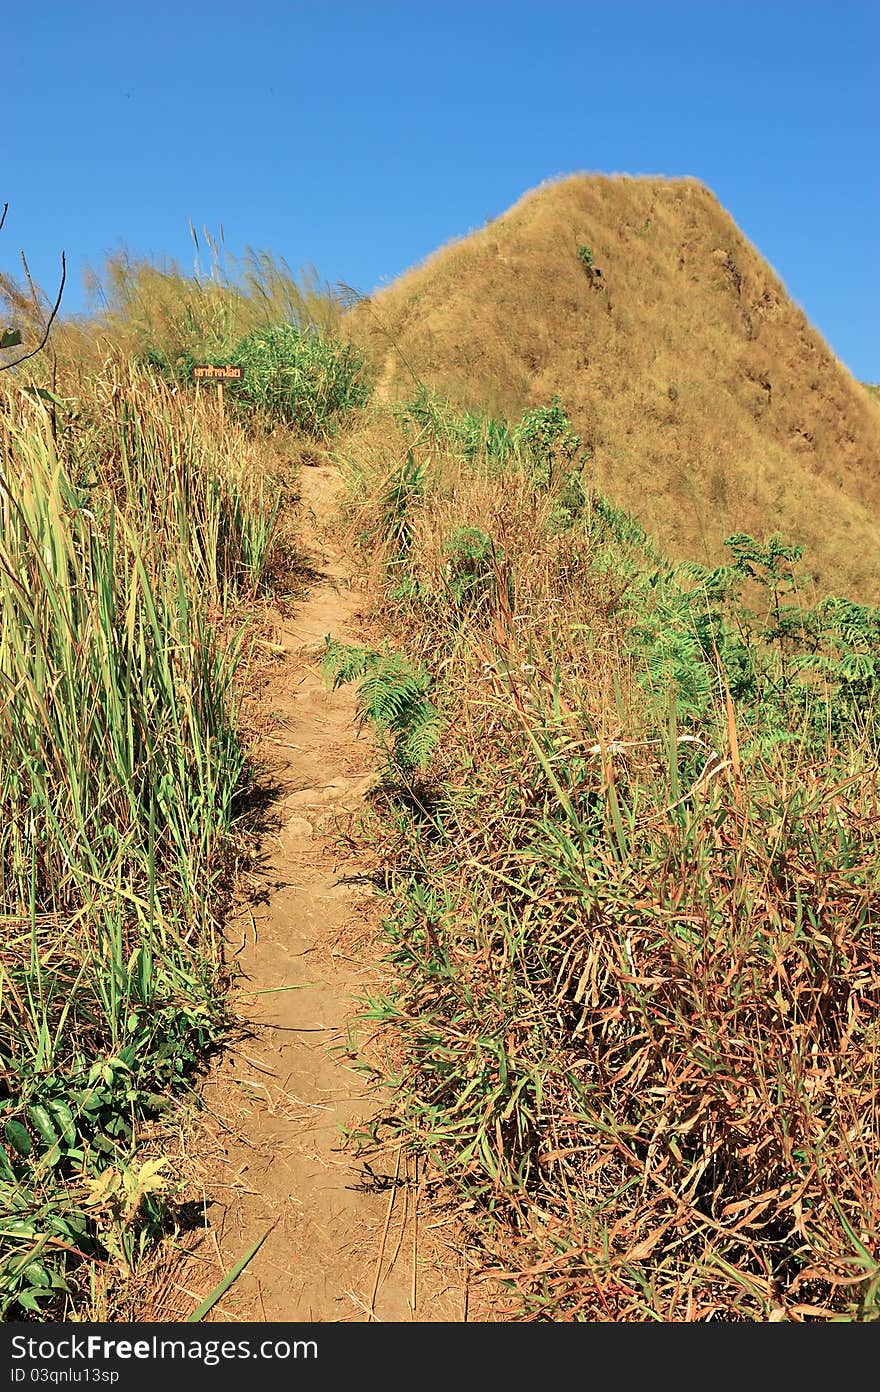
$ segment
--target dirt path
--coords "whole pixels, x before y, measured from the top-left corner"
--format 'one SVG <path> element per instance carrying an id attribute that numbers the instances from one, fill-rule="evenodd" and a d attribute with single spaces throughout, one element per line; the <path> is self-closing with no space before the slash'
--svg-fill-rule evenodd
<path id="1" fill-rule="evenodd" d="M 343 559 L 336 552 L 328 527 L 342 484 L 334 469 L 317 467 L 303 469 L 302 534 L 319 577 L 280 638 L 287 654 L 279 681 L 273 681 L 270 776 L 279 784 L 280 833 L 265 847 L 265 901 L 257 906 L 237 960 L 244 973 L 239 1012 L 255 1024 L 254 1036 L 229 1055 L 204 1091 L 217 1128 L 217 1154 L 204 1185 L 218 1263 L 225 1271 L 266 1232 L 270 1233 L 248 1268 L 213 1312 L 212 1318 L 297 1321 L 384 1320 L 461 1320 L 464 1306 L 464 1278 L 446 1252 L 442 1275 L 423 1194 L 418 1195 L 414 1162 L 398 1156 L 393 1152 L 370 1162 L 376 1181 L 342 1144 L 341 1128 L 363 1121 L 374 1107 L 344 1050 L 355 1000 L 377 977 L 377 904 L 358 862 L 338 847 L 338 828 L 359 805 L 374 776 L 375 758 L 368 738 L 356 736 L 351 689 L 328 694 L 319 671 L 324 635 L 356 640 L 361 595 L 351 588 Z"/>
<path id="2" fill-rule="evenodd" d="M 385 356 L 382 371 L 375 385 L 374 396 L 375 401 L 380 404 L 387 404 L 392 398 L 392 387 L 396 365 L 396 353 L 392 348 Z"/>

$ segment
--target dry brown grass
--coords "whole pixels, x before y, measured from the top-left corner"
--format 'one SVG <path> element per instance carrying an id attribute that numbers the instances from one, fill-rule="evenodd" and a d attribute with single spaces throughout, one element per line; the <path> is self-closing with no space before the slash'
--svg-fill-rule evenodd
<path id="1" fill-rule="evenodd" d="M 393 397 L 412 394 L 413 373 L 462 404 L 518 413 L 559 393 L 577 429 L 592 446 L 594 483 L 618 505 L 634 513 L 674 557 L 714 558 L 725 535 L 743 530 L 762 537 L 775 530 L 804 545 L 821 590 L 843 592 L 870 603 L 880 601 L 880 554 L 876 545 L 880 502 L 880 405 L 838 360 L 788 295 L 782 283 L 706 187 L 694 181 L 578 175 L 530 193 L 498 221 L 439 252 L 348 318 L 350 332 L 371 354 L 385 391 Z M 577 256 L 578 243 L 590 246 L 603 288 L 591 283 Z"/>
<path id="2" fill-rule="evenodd" d="M 380 1081 L 395 1088 L 386 1131 L 418 1147 L 455 1192 L 483 1272 L 513 1292 L 508 1318 L 617 1322 L 877 1320 L 880 1288 L 876 1062 L 880 965 L 877 755 L 853 732 L 836 752 L 795 742 L 763 747 L 749 710 L 721 697 L 711 719 L 691 728 L 666 691 L 643 692 L 621 609 L 621 579 L 587 525 L 556 535 L 546 498 L 519 476 L 431 452 L 430 469 L 406 501 L 407 531 L 388 528 L 387 479 L 402 455 L 391 432 L 384 452 L 365 426 L 355 443 L 357 522 L 383 628 L 395 621 L 395 645 L 430 668 L 446 725 L 427 780 L 405 791 L 388 781 L 372 800 L 374 848 L 385 874 L 389 987 L 368 1006 L 387 1049 Z M 457 606 L 449 578 L 450 536 L 459 524 L 486 528 L 502 552 L 479 604 Z"/>

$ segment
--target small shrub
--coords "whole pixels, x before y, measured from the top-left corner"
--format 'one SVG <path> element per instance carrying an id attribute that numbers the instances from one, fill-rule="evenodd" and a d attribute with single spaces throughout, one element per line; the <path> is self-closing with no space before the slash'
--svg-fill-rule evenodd
<path id="1" fill-rule="evenodd" d="M 449 589 L 457 606 L 462 609 L 475 607 L 483 598 L 493 593 L 496 586 L 496 561 L 503 558 L 503 550 L 497 548 L 489 535 L 477 527 L 459 527 L 452 533 L 446 546 L 446 578 Z"/>
<path id="2" fill-rule="evenodd" d="M 285 425 L 303 433 L 321 438 L 332 436 L 340 416 L 365 404 L 369 396 L 362 357 L 354 348 L 323 336 L 313 329 L 301 330 L 291 324 L 281 324 L 255 330 L 244 338 L 233 351 L 231 361 L 244 369 L 244 379 L 235 389 L 236 400 L 249 404 L 264 415 L 268 423 Z"/>
<path id="3" fill-rule="evenodd" d="M 535 481 L 538 486 L 550 487 L 563 470 L 570 470 L 581 453 L 583 444 L 582 437 L 571 429 L 571 420 L 555 394 L 549 406 L 539 407 L 525 413 L 513 431 L 515 443 L 526 449 L 531 456 Z"/>

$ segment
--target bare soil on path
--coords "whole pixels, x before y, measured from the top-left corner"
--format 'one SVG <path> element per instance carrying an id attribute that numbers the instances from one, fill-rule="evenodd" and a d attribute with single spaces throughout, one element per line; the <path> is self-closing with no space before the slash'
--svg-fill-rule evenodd
<path id="1" fill-rule="evenodd" d="M 202 1294 L 266 1233 L 261 1248 L 211 1314 L 210 1319 L 273 1321 L 450 1321 L 465 1318 L 466 1286 L 462 1266 L 432 1230 L 432 1215 L 412 1158 L 393 1150 L 365 1164 L 344 1141 L 343 1128 L 356 1128 L 375 1113 L 378 1103 L 353 1065 L 348 1036 L 358 999 L 381 979 L 377 901 L 359 856 L 339 839 L 376 776 L 376 755 L 369 739 L 355 730 L 353 691 L 328 692 L 319 670 L 325 634 L 357 642 L 358 615 L 364 604 L 334 543 L 332 526 L 342 486 L 336 470 L 321 466 L 302 470 L 301 528 L 315 577 L 309 593 L 279 635 L 284 654 L 271 684 L 272 731 L 259 754 L 276 789 L 277 830 L 264 845 L 262 902 L 251 906 L 236 959 L 241 970 L 236 999 L 248 1035 L 214 1071 L 203 1091 L 215 1154 L 206 1158 L 202 1178 L 209 1229 L 200 1245 L 201 1275 L 189 1264 L 178 1293 Z"/>

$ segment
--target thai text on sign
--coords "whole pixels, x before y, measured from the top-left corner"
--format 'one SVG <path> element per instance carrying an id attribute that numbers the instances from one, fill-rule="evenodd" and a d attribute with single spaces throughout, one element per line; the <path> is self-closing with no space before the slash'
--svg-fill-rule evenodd
<path id="1" fill-rule="evenodd" d="M 203 380 L 220 381 L 235 381 L 242 380 L 244 376 L 244 370 L 240 365 L 197 365 L 192 368 L 193 378 L 197 381 Z"/>

